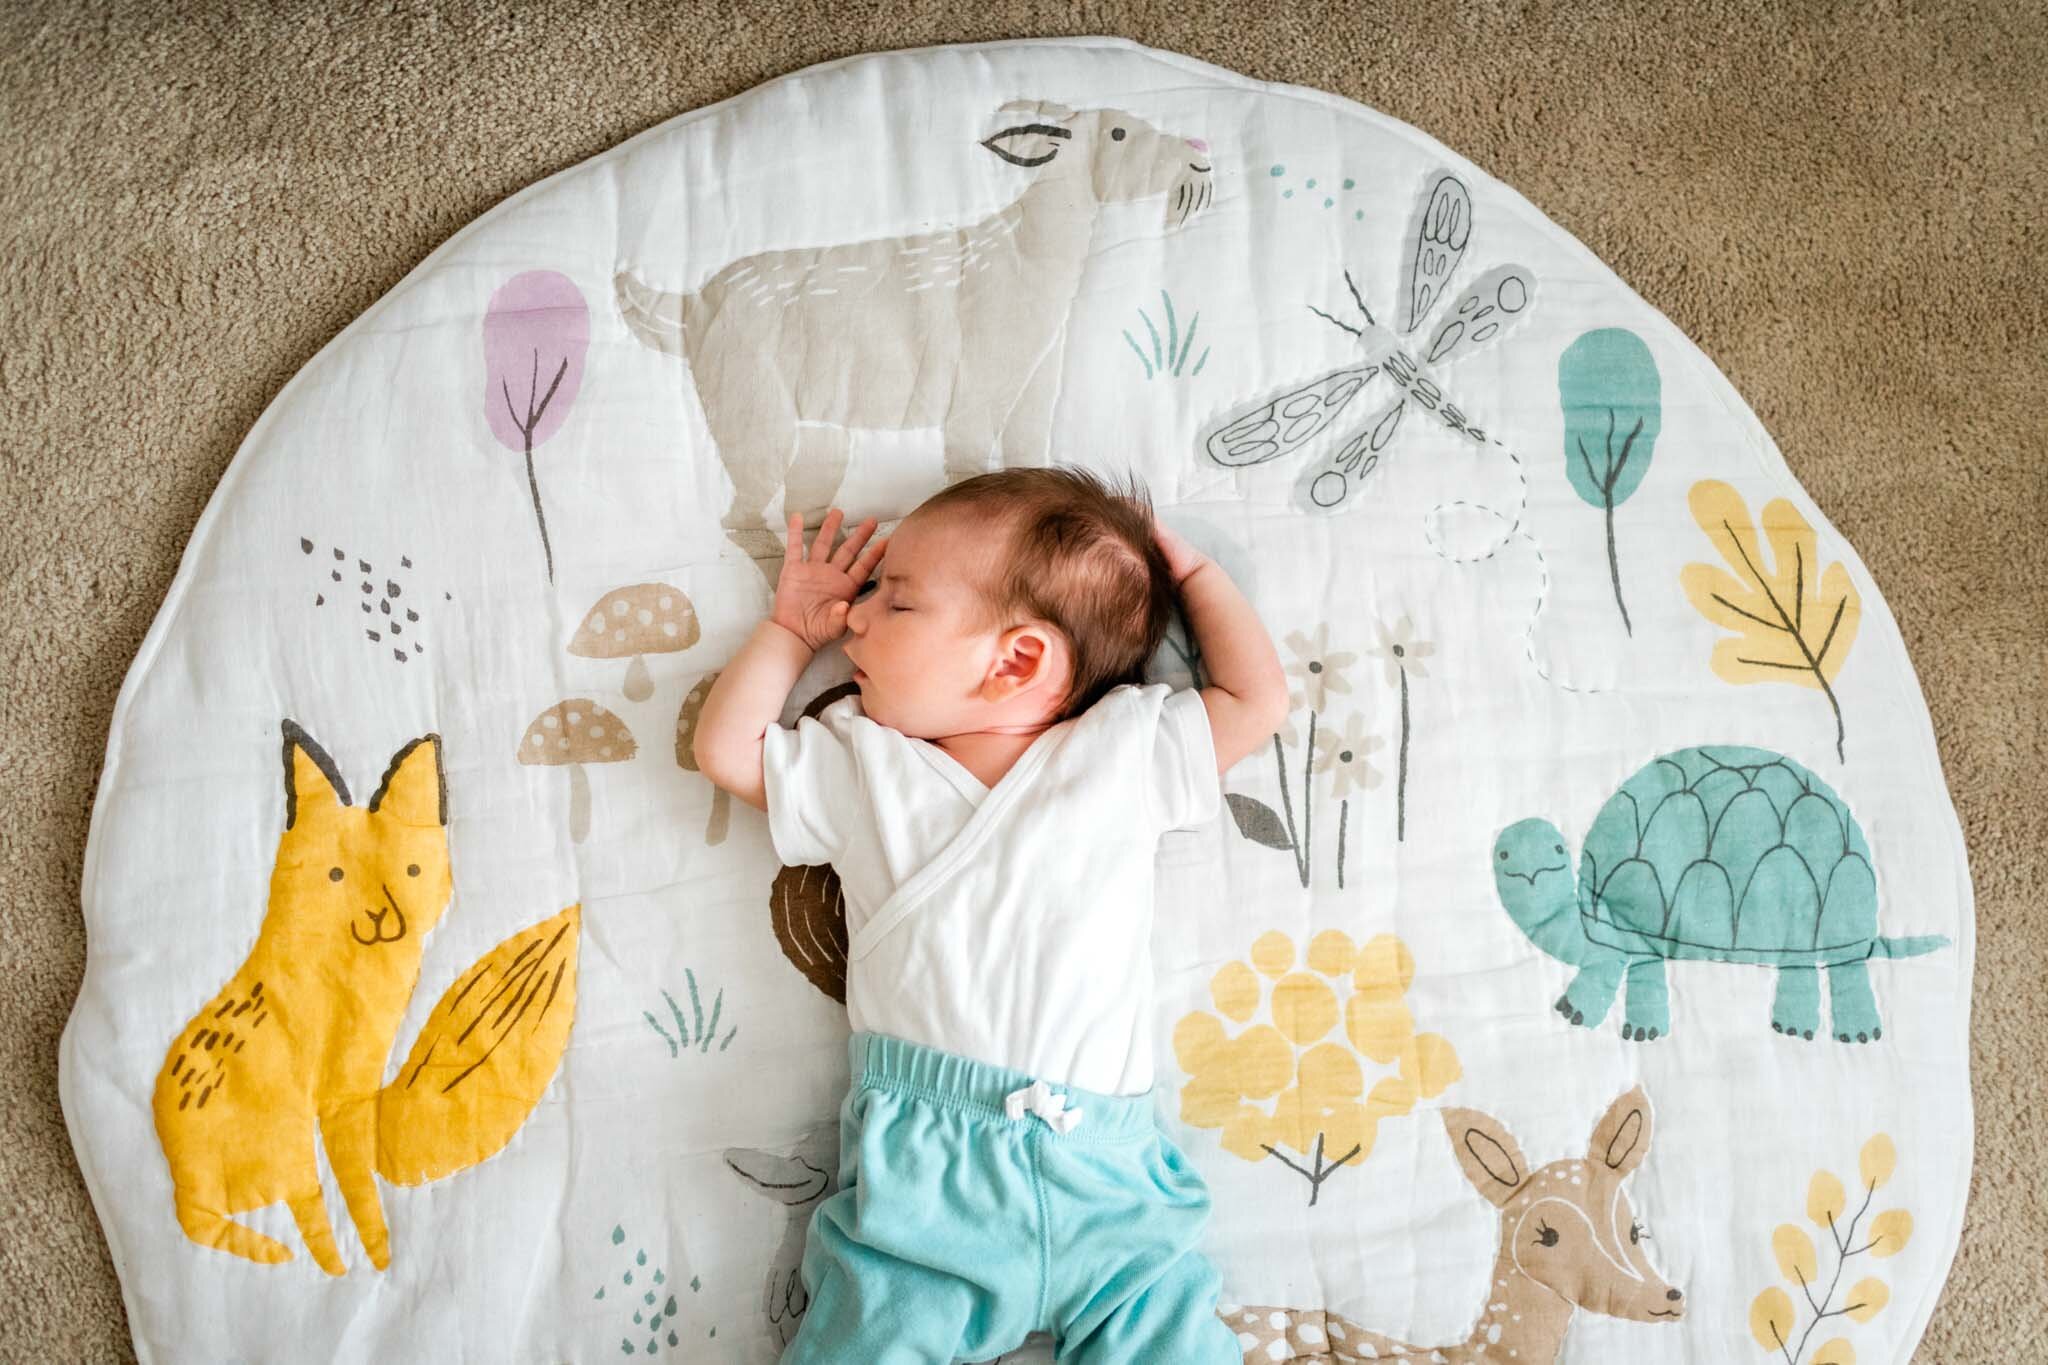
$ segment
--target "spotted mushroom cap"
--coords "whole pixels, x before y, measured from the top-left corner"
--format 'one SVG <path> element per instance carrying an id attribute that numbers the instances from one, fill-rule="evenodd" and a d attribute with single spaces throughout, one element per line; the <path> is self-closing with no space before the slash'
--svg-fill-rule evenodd
<path id="1" fill-rule="evenodd" d="M 580 657 L 621 658 L 687 649 L 698 641 L 701 633 L 694 607 L 682 591 L 663 582 L 629 585 L 607 593 L 587 614 L 568 646 L 569 652 Z"/>
<path id="2" fill-rule="evenodd" d="M 542 713 L 530 724 L 520 742 L 518 758 L 522 764 L 536 765 L 619 762 L 634 758 L 638 746 L 625 723 L 607 709 L 585 698 L 564 699 Z"/>
<path id="3" fill-rule="evenodd" d="M 694 772 L 699 771 L 694 752 L 695 733 L 703 707 L 720 673 L 713 671 L 702 678 L 687 695 L 679 711 L 676 732 L 675 756 L 678 763 L 684 770 Z"/>

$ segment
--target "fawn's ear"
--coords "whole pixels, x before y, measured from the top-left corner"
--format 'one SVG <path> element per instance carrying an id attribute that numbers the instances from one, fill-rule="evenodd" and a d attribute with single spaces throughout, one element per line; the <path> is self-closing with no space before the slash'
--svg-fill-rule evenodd
<path id="1" fill-rule="evenodd" d="M 1462 1108 L 1446 1108 L 1441 1114 L 1453 1146 L 1454 1153 L 1468 1181 L 1494 1205 L 1503 1206 L 1529 1176 L 1529 1166 L 1510 1133 L 1496 1119 L 1480 1111 Z"/>
<path id="2" fill-rule="evenodd" d="M 286 811 L 285 828 L 293 829 L 303 814 L 350 804 L 350 797 L 345 783 L 329 755 L 294 721 L 285 718 L 281 725 L 283 736 L 282 756 Z"/>
<path id="3" fill-rule="evenodd" d="M 1647 1156 L 1651 1138 L 1651 1114 L 1646 1092 L 1638 1085 L 1617 1099 L 1592 1131 L 1587 1153 L 1588 1159 L 1616 1172 L 1618 1177 L 1627 1177 Z"/>

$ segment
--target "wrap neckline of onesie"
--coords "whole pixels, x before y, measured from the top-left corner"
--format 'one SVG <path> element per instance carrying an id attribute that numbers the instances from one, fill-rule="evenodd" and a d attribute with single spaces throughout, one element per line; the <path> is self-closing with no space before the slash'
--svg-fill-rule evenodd
<path id="1" fill-rule="evenodd" d="M 976 808 L 952 839 L 922 867 L 905 880 L 848 942 L 847 959 L 861 959 L 949 878 L 982 844 L 995 827 L 1001 815 L 1031 783 L 1053 753 L 1073 731 L 1075 722 L 1069 719 L 1043 732 L 1017 759 L 993 787 L 985 788 Z M 965 782 L 982 786 L 959 762 L 926 741 L 918 741 L 920 752 L 936 749 L 938 761 L 958 769 L 957 775 L 948 774 L 957 787 Z"/>
<path id="2" fill-rule="evenodd" d="M 1001 786 L 1033 750 L 1041 746 L 1059 726 L 1052 726 L 1040 734 L 1013 762 L 992 788 L 940 745 L 920 738 L 913 738 L 914 747 L 940 775 L 947 779 L 972 806 L 979 806 L 996 788 Z"/>

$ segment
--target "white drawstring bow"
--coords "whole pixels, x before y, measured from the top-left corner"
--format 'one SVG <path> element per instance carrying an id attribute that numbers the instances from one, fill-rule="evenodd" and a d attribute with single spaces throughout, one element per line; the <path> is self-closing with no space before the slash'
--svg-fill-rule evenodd
<path id="1" fill-rule="evenodd" d="M 1067 1096 L 1063 1093 L 1054 1094 L 1044 1081 L 1040 1080 L 1008 1094 L 1005 1099 L 1005 1106 L 1008 1117 L 1014 1120 L 1023 1118 L 1027 1111 L 1035 1114 L 1062 1135 L 1069 1133 L 1080 1123 L 1084 1112 L 1078 1109 L 1070 1110 L 1065 1108 Z"/>

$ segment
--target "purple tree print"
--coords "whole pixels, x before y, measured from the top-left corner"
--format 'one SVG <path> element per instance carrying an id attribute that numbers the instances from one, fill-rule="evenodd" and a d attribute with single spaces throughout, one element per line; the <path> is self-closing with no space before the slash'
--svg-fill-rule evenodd
<path id="1" fill-rule="evenodd" d="M 485 412 L 490 431 L 505 447 L 522 452 L 549 580 L 553 581 L 552 555 L 534 467 L 534 450 L 560 429 L 579 390 L 589 339 L 589 309 L 580 291 L 570 279 L 554 270 L 522 272 L 501 286 L 492 297 L 482 325 L 486 371 Z"/>

